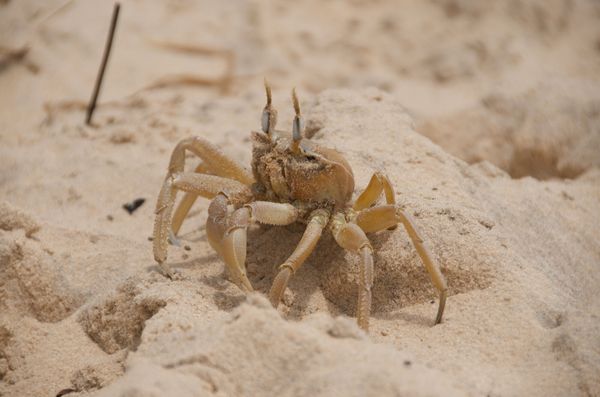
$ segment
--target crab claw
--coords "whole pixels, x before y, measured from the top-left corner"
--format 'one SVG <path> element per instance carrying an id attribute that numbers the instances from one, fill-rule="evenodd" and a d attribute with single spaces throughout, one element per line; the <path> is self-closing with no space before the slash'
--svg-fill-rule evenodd
<path id="1" fill-rule="evenodd" d="M 236 228 L 226 234 L 223 239 L 223 258 L 226 264 L 230 274 L 235 284 L 241 289 L 246 292 L 252 292 L 253 288 L 247 276 L 245 267 L 246 251 L 246 232 L 245 228 Z"/>

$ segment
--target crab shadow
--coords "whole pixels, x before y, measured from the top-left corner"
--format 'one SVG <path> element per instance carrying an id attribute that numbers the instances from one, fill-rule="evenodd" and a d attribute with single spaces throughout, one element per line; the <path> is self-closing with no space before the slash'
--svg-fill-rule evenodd
<path id="1" fill-rule="evenodd" d="M 386 320 L 401 321 L 404 323 L 415 325 L 415 324 L 426 328 L 434 326 L 434 319 L 436 312 L 432 311 L 431 316 L 427 316 L 411 313 L 407 313 L 401 309 L 396 311 L 382 311 L 375 313 L 374 317 L 382 320 Z M 437 310 L 437 306 L 433 309 L 433 310 Z"/>
<path id="2" fill-rule="evenodd" d="M 321 290 L 326 300 L 329 312 L 333 315 L 343 315 L 351 317 L 356 317 L 356 305 L 358 298 L 358 278 L 360 262 L 359 255 L 344 249 L 337 244 L 332 235 L 328 233 L 321 240 L 322 247 L 311 256 L 315 268 L 319 275 L 318 286 Z M 386 231 L 368 236 L 375 254 L 379 251 L 381 247 L 385 246 L 390 238 L 390 233 Z M 374 300 L 372 308 L 372 316 L 378 316 L 381 311 Z M 375 261 L 375 268 L 378 262 Z M 339 281 L 340 286 L 336 285 Z"/>
<path id="3" fill-rule="evenodd" d="M 375 268 L 371 316 L 377 319 L 408 322 L 430 327 L 437 308 L 438 295 L 414 247 L 402 227 L 373 233 L 368 236 L 374 250 Z M 358 279 L 360 259 L 356 253 L 346 251 L 337 244 L 327 228 L 314 250 L 303 265 L 290 280 L 284 300 L 280 305 L 285 318 L 298 321 L 313 312 L 327 310 L 332 316 L 343 315 L 355 317 L 358 292 Z M 256 225 L 248 229 L 246 266 L 249 278 L 255 290 L 267 296 L 279 267 L 292 253 L 298 244 L 305 229 L 305 225 L 297 223 L 287 226 L 274 226 Z M 170 263 L 171 268 L 197 274 L 195 279 L 210 287 L 213 292 L 212 300 L 219 309 L 229 311 L 245 300 L 245 294 L 230 281 L 225 265 L 215 252 L 188 260 Z M 490 280 L 485 273 L 464 267 L 459 261 L 460 255 L 438 259 L 449 286 L 449 296 L 475 289 L 482 289 L 489 286 Z M 182 243 L 206 240 L 204 227 L 182 237 Z M 420 305 L 431 303 L 431 316 L 418 314 L 406 309 L 414 305 Z M 206 268 L 213 268 L 207 275 Z M 157 266 L 153 266 L 153 270 L 159 270 Z"/>
<path id="4" fill-rule="evenodd" d="M 428 327 L 432 325 L 439 303 L 438 294 L 422 261 L 403 227 L 399 227 L 394 230 L 386 230 L 368 235 L 374 252 L 374 277 L 372 289 L 372 305 L 371 316 L 383 320 L 399 320 Z M 324 236 L 323 243 L 327 248 L 316 251 L 310 259 L 320 274 L 318 284 L 329 304 L 330 312 L 355 317 L 357 304 L 360 258 L 354 253 L 348 252 L 338 247 L 332 237 Z M 486 270 L 490 265 L 475 258 L 470 261 L 464 261 L 464 256 L 460 251 L 436 258 L 449 285 L 448 296 L 486 288 L 490 286 L 493 278 L 490 272 Z M 408 308 L 422 304 L 431 305 L 431 316 L 426 311 L 422 314 Z M 438 247 L 435 243 L 429 244 Z"/>
<path id="5" fill-rule="evenodd" d="M 347 269 L 355 276 L 359 271 L 359 256 L 343 249 L 335 241 L 330 232 L 326 229 L 314 250 L 303 265 L 290 280 L 288 288 L 292 293 L 292 300 L 287 307 L 285 317 L 289 319 L 298 320 L 315 310 L 313 296 L 320 292 L 324 298 L 319 301 L 324 302 L 331 316 L 344 315 L 351 317 L 355 317 L 355 304 L 344 304 L 349 300 L 357 301 L 357 285 L 349 286 L 353 292 L 340 299 L 339 295 L 327 288 L 328 281 L 332 273 L 338 273 Z M 301 223 L 283 227 L 262 226 L 250 231 L 248 235 L 248 246 L 247 263 L 250 280 L 258 291 L 267 295 L 279 266 L 286 260 L 296 247 L 300 240 L 305 227 Z M 372 244 L 375 251 L 387 244 L 390 237 L 390 232 L 382 232 L 371 238 Z M 374 307 L 374 314 L 379 313 L 378 307 Z M 387 310 L 381 315 L 388 316 Z M 424 318 L 420 322 L 427 322 Z"/>
<path id="6" fill-rule="evenodd" d="M 285 227 L 271 226 L 259 226 L 248 231 L 247 256 L 246 262 L 249 277 L 256 290 L 268 296 L 274 278 L 277 274 L 280 266 L 292 253 L 301 239 L 305 226 L 300 224 L 293 224 Z M 293 301 L 285 317 L 299 319 L 306 310 L 311 297 L 318 291 L 319 286 L 314 265 L 314 254 L 322 248 L 322 242 L 320 242 L 304 264 L 289 281 L 288 288 L 292 293 Z"/>

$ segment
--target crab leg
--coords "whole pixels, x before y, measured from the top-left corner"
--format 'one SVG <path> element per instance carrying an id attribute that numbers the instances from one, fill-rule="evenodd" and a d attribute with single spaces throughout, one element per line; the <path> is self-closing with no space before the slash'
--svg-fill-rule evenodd
<path id="1" fill-rule="evenodd" d="M 246 255 L 247 228 L 254 222 L 273 225 L 287 225 L 296 221 L 298 213 L 295 207 L 290 204 L 258 201 L 247 204 L 243 207 L 228 215 L 227 208 L 228 200 L 225 194 L 219 194 L 211 203 L 209 210 L 209 217 L 207 221 L 207 234 L 210 245 L 222 256 L 235 284 L 245 291 L 252 291 L 252 287 L 247 277 L 245 265 Z"/>
<path id="2" fill-rule="evenodd" d="M 158 197 L 155 213 L 156 215 L 154 227 L 153 249 L 155 259 L 166 275 L 172 277 L 173 273 L 165 261 L 167 257 L 167 244 L 172 221 L 171 217 L 175 198 L 178 190 L 189 192 L 208 198 L 213 198 L 220 192 L 227 192 L 230 197 L 234 197 L 236 201 L 243 202 L 249 200 L 251 193 L 248 187 L 239 182 L 234 180 L 216 176 L 182 172 L 178 174 L 171 174 L 166 177 Z"/>
<path id="3" fill-rule="evenodd" d="M 361 256 L 357 308 L 357 320 L 358 324 L 363 330 L 368 331 L 372 297 L 371 292 L 373 281 L 373 249 L 367 237 L 364 232 L 358 225 L 351 223 L 347 223 L 343 213 L 338 213 L 334 215 L 332 223 L 332 233 L 337 243 L 343 248 L 352 252 L 356 252 Z"/>
<path id="4" fill-rule="evenodd" d="M 283 264 L 279 266 L 279 272 L 273 282 L 269 295 L 270 300 L 273 306 L 277 307 L 282 297 L 290 278 L 301 266 L 314 249 L 322 234 L 322 231 L 328 223 L 329 217 L 329 212 L 323 209 L 317 209 L 311 213 L 307 227 L 299 243 L 291 255 Z"/>
<path id="5" fill-rule="evenodd" d="M 388 204 L 395 204 L 395 199 L 394 190 L 388 177 L 384 174 L 380 172 L 376 172 L 372 176 L 368 185 L 355 202 L 352 208 L 357 211 L 367 208 L 377 201 L 382 192 L 385 192 L 386 202 Z"/>
<path id="6" fill-rule="evenodd" d="M 171 229 L 173 233 L 173 237 L 177 235 L 185 218 L 198 197 L 198 195 L 190 192 L 186 192 L 174 212 L 171 225 Z M 206 165 L 206 164 L 202 162 L 195 168 L 194 173 L 206 174 L 210 173 L 210 169 Z"/>
<path id="7" fill-rule="evenodd" d="M 204 139 L 200 137 L 192 137 L 180 141 L 173 151 L 170 159 L 168 176 L 177 173 L 184 171 L 185 153 L 187 149 L 192 152 L 203 160 L 196 168 L 194 172 L 199 173 L 209 173 L 218 176 L 235 180 L 240 182 L 248 186 L 255 182 L 252 174 L 241 165 L 226 155 L 217 147 Z M 196 199 L 198 195 L 191 193 L 187 193 L 178 206 L 173 217 L 172 229 L 175 236 L 177 234 L 186 216 Z"/>
<path id="8" fill-rule="evenodd" d="M 429 274 L 433 284 L 439 292 L 439 304 L 435 324 L 440 323 L 443 315 L 447 293 L 447 284 L 438 264 L 433 258 L 432 253 L 426 245 L 411 216 L 398 207 L 393 205 L 384 205 L 363 210 L 356 216 L 356 222 L 364 232 L 368 233 L 386 229 L 393 225 L 399 223 L 403 224 L 409 236 Z"/>
<path id="9" fill-rule="evenodd" d="M 181 140 L 173 151 L 171 157 L 169 167 L 169 175 L 180 172 L 183 172 L 186 150 L 190 151 L 202 159 L 206 167 L 219 176 L 236 180 L 247 186 L 251 185 L 254 181 L 252 173 L 232 159 L 227 156 L 217 147 L 201 137 L 193 137 Z"/>

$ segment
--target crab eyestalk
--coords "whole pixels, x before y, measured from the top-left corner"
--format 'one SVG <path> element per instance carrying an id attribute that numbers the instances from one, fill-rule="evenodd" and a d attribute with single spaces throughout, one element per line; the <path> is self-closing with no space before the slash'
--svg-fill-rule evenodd
<path id="1" fill-rule="evenodd" d="M 277 111 L 271 105 L 272 101 L 271 88 L 268 82 L 265 77 L 264 82 L 267 100 L 267 102 L 263 110 L 261 122 L 262 122 L 262 131 L 270 137 L 271 137 L 277 121 Z"/>
<path id="2" fill-rule="evenodd" d="M 299 145 L 302 138 L 302 132 L 304 128 L 304 122 L 300 110 L 299 102 L 297 97 L 295 87 L 292 91 L 292 98 L 293 104 L 295 111 L 295 115 L 293 123 L 292 135 L 292 139 L 293 139 L 291 148 L 293 152 L 299 152 Z"/>

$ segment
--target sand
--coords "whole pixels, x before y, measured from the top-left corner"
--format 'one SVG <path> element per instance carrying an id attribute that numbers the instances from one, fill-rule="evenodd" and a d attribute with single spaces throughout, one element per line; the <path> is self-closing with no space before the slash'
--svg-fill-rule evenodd
<path id="1" fill-rule="evenodd" d="M 407 395 L 600 396 L 600 124 L 600 8 L 594 1 L 387 1 L 321 2 L 213 1 L 123 2 L 115 45 L 92 126 L 84 125 L 85 110 L 101 55 L 112 6 L 106 2 L 78 1 L 0 1 L 0 396 L 206 396 L 402 396 Z M 247 165 L 251 159 L 249 132 L 260 127 L 263 76 L 271 81 L 281 129 L 292 123 L 289 89 L 297 86 L 309 133 L 315 142 L 343 151 L 354 171 L 357 196 L 374 171 L 385 171 L 396 188 L 396 200 L 417 222 L 448 280 L 449 296 L 443 323 L 433 326 L 437 303 L 436 292 L 403 228 L 369 235 L 376 254 L 371 331 L 366 334 L 354 324 L 359 258 L 340 249 L 328 232 L 291 282 L 278 312 L 265 299 L 277 268 L 300 240 L 303 225 L 253 227 L 248 234 L 247 272 L 256 292 L 247 296 L 229 280 L 224 265 L 206 241 L 207 200 L 197 201 L 182 229 L 182 245 L 169 247 L 169 261 L 179 275 L 175 281 L 162 276 L 153 259 L 151 237 L 154 205 L 173 146 L 186 136 L 201 135 Z M 130 216 L 121 206 L 140 197 L 146 202 Z M 201 52 L 182 51 L 182 46 L 203 47 Z M 232 64 L 233 79 L 226 78 Z"/>

